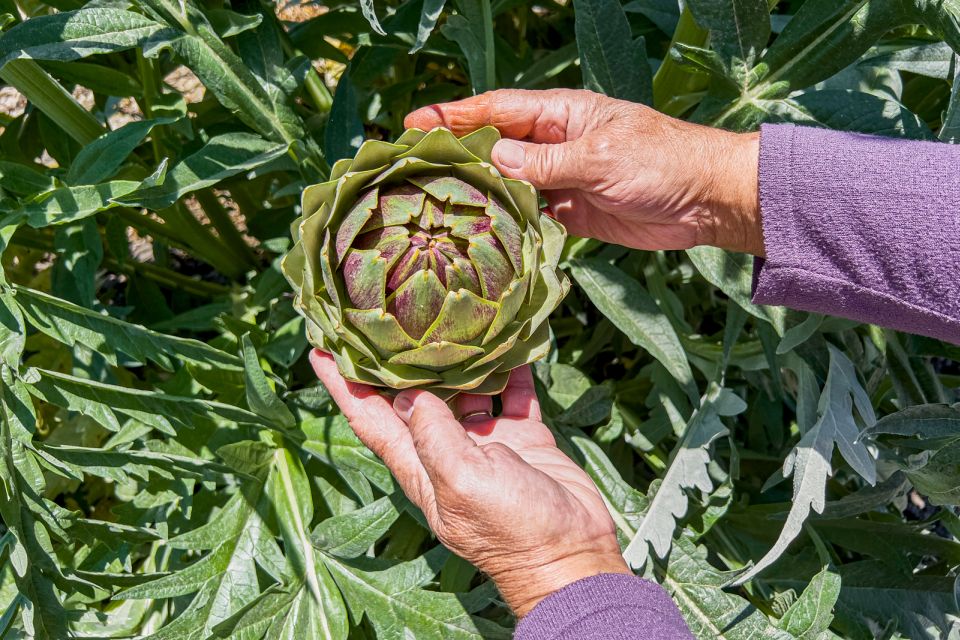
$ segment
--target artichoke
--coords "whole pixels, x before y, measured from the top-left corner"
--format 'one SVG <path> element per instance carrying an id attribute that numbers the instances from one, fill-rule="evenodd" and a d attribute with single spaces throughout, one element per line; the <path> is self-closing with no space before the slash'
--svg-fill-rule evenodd
<path id="1" fill-rule="evenodd" d="M 394 143 L 367 140 L 353 158 L 336 162 L 329 181 L 304 189 L 301 216 L 293 225 L 294 248 L 283 258 L 282 269 L 295 291 L 295 307 L 305 317 L 309 342 L 334 356 L 341 373 L 349 380 L 396 389 L 423 388 L 448 398 L 460 391 L 491 395 L 503 391 L 510 370 L 545 356 L 549 349 L 548 317 L 566 294 L 570 283 L 557 266 L 566 235 L 562 225 L 539 213 L 537 193 L 529 183 L 502 177 L 488 159 L 499 134 L 489 126 L 459 139 L 446 129 L 408 130 Z"/>

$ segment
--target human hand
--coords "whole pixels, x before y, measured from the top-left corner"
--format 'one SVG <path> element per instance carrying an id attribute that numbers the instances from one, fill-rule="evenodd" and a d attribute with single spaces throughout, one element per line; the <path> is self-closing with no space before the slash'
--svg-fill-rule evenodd
<path id="1" fill-rule="evenodd" d="M 375 388 L 344 380 L 331 356 L 315 349 L 309 357 L 317 374 L 361 441 L 384 461 L 404 492 L 422 511 L 440 542 L 493 578 L 509 607 L 522 617 L 547 595 L 584 577 L 605 573 L 631 573 L 621 556 L 613 522 L 594 483 L 581 468 L 559 450 L 549 429 L 543 424 L 529 366 L 514 370 L 502 397 L 502 415 L 491 418 L 492 398 L 461 393 L 455 400 L 457 414 L 466 418 L 459 422 L 447 404 L 427 391 L 403 391 L 392 403 Z"/>
<path id="2" fill-rule="evenodd" d="M 683 249 L 704 244 L 763 256 L 764 252 L 758 200 L 759 134 L 737 134 L 677 120 L 643 105 L 609 98 L 589 91 L 558 89 L 546 91 L 497 90 L 456 102 L 421 108 L 405 117 L 405 126 L 426 129 L 444 125 L 460 136 L 486 125 L 494 125 L 504 137 L 493 149 L 493 162 L 505 176 L 529 181 L 544 193 L 553 214 L 573 234 L 642 249 Z"/>

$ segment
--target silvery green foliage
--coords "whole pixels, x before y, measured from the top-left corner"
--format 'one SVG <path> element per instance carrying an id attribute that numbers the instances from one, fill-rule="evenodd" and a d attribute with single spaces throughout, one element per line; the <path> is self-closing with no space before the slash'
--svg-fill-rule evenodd
<path id="1" fill-rule="evenodd" d="M 236 0 L 225 4 L 140 0 L 122 4 L 58 0 L 3 5 L 0 81 L 27 97 L 27 110 L 2 117 L 0 184 L 0 638 L 130 637 L 184 640 L 214 638 L 508 638 L 514 621 L 488 580 L 437 544 L 384 465 L 361 444 L 308 370 L 306 328 L 280 267 L 305 187 L 329 181 L 337 160 L 354 157 L 364 138 L 397 142 L 410 109 L 499 87 L 586 87 L 696 121 L 744 131 L 777 120 L 955 143 L 959 127 L 956 0 L 782 0 L 701 0 L 596 0 L 560 2 L 348 0 L 326 3 L 324 12 Z M 695 634 L 703 638 L 941 638 L 956 634 L 957 482 L 960 455 L 957 347 L 847 321 L 750 304 L 751 258 L 704 247 L 682 252 L 639 252 L 570 237 L 555 256 L 574 287 L 550 317 L 550 355 L 534 365 L 545 415 L 561 448 L 583 464 L 607 503 L 626 555 L 671 593 Z M 187 69 L 200 81 L 194 92 L 176 80 Z M 78 85 L 94 95 L 82 103 L 73 96 Z"/>

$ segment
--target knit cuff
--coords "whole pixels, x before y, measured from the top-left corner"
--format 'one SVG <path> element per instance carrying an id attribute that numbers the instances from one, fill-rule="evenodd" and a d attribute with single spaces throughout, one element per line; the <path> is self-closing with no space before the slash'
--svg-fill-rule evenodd
<path id="1" fill-rule="evenodd" d="M 671 597 L 657 584 L 632 575 L 622 574 L 602 574 L 577 581 L 545 598 L 517 625 L 515 640 L 587 640 L 591 639 L 608 640 L 655 638 L 659 640 L 688 640 L 692 637 Z"/>

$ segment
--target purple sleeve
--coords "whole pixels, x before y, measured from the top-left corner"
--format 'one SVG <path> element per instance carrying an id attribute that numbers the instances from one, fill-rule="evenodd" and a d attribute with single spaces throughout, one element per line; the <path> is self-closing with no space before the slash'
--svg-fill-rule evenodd
<path id="1" fill-rule="evenodd" d="M 759 178 L 761 213 L 767 258 L 756 262 L 753 302 L 842 316 L 960 344 L 960 145 L 886 138 L 788 125 L 765 125 L 761 128 Z"/>
<path id="2" fill-rule="evenodd" d="M 688 640 L 693 638 L 671 598 L 660 586 L 638 577 L 624 574 L 603 574 L 580 580 L 552 594 L 539 603 L 518 625 L 514 636 L 515 640 Z"/>

